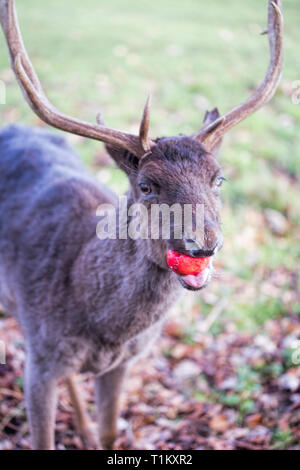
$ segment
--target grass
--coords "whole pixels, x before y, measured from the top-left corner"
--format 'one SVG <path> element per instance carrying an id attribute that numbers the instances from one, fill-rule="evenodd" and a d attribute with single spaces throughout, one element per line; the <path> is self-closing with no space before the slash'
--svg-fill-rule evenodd
<path id="1" fill-rule="evenodd" d="M 267 38 L 258 34 L 266 25 L 266 1 L 256 0 L 242 3 L 238 0 L 200 2 L 196 0 L 187 0 L 183 3 L 178 0 L 164 0 L 158 3 L 141 0 L 114 0 L 110 2 L 87 0 L 84 4 L 78 0 L 43 0 L 18 0 L 17 4 L 25 42 L 50 99 L 63 111 L 86 120 L 94 121 L 99 110 L 110 126 L 136 131 L 146 95 L 153 93 L 152 128 L 153 136 L 183 133 L 191 134 L 200 127 L 205 110 L 217 105 L 222 113 L 245 99 L 264 75 L 268 56 Z M 298 0 L 284 0 L 285 28 L 285 60 L 281 85 L 272 103 L 242 123 L 226 137 L 221 155 L 224 171 L 229 181 L 223 188 L 225 246 L 218 259 L 226 278 L 215 282 L 211 292 L 217 297 L 226 296 L 231 302 L 225 314 L 234 319 L 241 328 L 256 328 L 269 319 L 295 310 L 282 297 L 285 291 L 291 289 L 289 273 L 298 275 L 300 254 L 299 241 L 299 223 L 300 219 L 299 190 L 300 106 L 292 103 L 291 94 L 293 83 L 300 78 L 297 66 L 299 57 L 298 44 L 300 4 Z M 7 89 L 7 104 L 0 107 L 1 124 L 18 121 L 33 125 L 41 124 L 25 104 L 8 65 L 6 48 L 1 37 L 0 50 L 0 79 L 5 82 Z M 264 221 L 264 211 L 268 208 L 275 209 L 286 217 L 289 223 L 289 231 L 282 237 L 276 237 Z M 101 144 L 69 136 L 87 165 L 91 164 L 102 148 Z M 117 169 L 103 169 L 99 175 L 114 189 L 124 191 L 128 185 L 125 178 Z M 265 281 L 277 269 L 286 274 L 287 283 L 270 294 L 264 290 Z M 210 304 L 205 297 L 196 301 L 208 313 Z"/>

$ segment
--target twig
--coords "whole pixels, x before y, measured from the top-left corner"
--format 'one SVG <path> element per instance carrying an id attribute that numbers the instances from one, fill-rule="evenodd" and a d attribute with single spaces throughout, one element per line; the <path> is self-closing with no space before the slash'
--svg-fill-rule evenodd
<path id="1" fill-rule="evenodd" d="M 228 299 L 221 299 L 221 300 L 217 302 L 205 320 L 200 324 L 199 329 L 201 333 L 205 333 L 209 331 L 209 330 L 218 318 L 222 313 L 228 304 Z"/>

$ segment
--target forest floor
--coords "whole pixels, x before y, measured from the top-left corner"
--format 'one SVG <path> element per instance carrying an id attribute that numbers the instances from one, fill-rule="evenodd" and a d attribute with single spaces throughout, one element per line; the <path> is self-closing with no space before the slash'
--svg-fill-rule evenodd
<path id="1" fill-rule="evenodd" d="M 213 318 L 209 316 L 203 319 L 194 307 L 193 318 L 198 320 L 193 327 L 193 340 L 183 324 L 178 310 L 173 311 L 164 329 L 164 333 L 149 357 L 141 359 L 133 366 L 122 397 L 121 417 L 119 421 L 120 432 L 116 445 L 116 449 L 252 449 L 300 449 L 300 367 L 300 324 L 298 316 L 267 320 L 263 334 L 254 334 L 236 331 L 233 323 L 227 322 L 217 336 L 207 331 Z M 14 319 L 1 319 L 1 326 L 5 331 L 7 346 L 7 363 L 0 366 L 0 449 L 28 449 L 30 445 L 24 404 L 23 389 L 24 349 L 22 336 Z M 64 383 L 60 387 L 56 429 L 57 449 L 82 449 L 83 445 L 75 430 L 73 411 Z M 83 375 L 80 379 L 90 413 L 94 417 L 93 381 L 91 375 Z M 222 312 L 218 303 L 212 313 L 214 317 Z"/>

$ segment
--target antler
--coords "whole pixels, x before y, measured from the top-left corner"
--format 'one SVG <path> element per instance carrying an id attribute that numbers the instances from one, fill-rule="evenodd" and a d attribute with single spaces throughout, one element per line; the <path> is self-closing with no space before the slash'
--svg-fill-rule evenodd
<path id="1" fill-rule="evenodd" d="M 270 55 L 270 60 L 268 69 L 265 78 L 259 87 L 248 100 L 233 109 L 226 114 L 217 118 L 211 123 L 204 125 L 195 138 L 201 141 L 209 151 L 214 147 L 228 130 L 243 120 L 271 100 L 278 86 L 281 77 L 283 48 L 283 20 L 281 10 L 282 4 L 282 0 L 269 0 L 268 5 L 268 27 L 267 32 L 269 37 Z"/>
<path id="2" fill-rule="evenodd" d="M 11 64 L 24 95 L 28 103 L 35 113 L 44 121 L 48 124 L 59 129 L 75 134 L 104 142 L 109 145 L 125 149 L 131 152 L 140 158 L 152 148 L 155 144 L 149 138 L 149 117 L 150 113 L 149 98 L 146 103 L 140 128 L 140 135 L 135 135 L 110 128 L 103 125 L 103 121 L 97 125 L 88 123 L 63 114 L 54 107 L 48 100 L 44 92 L 26 51 L 18 23 L 17 15 L 14 0 L 0 0 L 0 20 L 8 46 L 10 54 Z"/>

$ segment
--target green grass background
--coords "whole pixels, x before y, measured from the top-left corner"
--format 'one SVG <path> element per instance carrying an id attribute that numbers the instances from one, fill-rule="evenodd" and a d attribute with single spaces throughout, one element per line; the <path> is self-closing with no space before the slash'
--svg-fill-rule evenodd
<path id="1" fill-rule="evenodd" d="M 246 98 L 264 76 L 268 58 L 268 38 L 258 34 L 266 26 L 267 0 L 254 0 L 250 2 L 214 0 L 163 0 L 156 2 L 141 0 L 62 0 L 16 0 L 25 43 L 50 99 L 63 111 L 86 120 L 94 121 L 99 110 L 108 124 L 114 127 L 133 131 L 137 129 L 145 98 L 150 91 L 153 95 L 151 131 L 153 137 L 181 133 L 191 134 L 200 127 L 205 110 L 217 105 L 223 113 Z M 220 157 L 228 182 L 223 189 L 225 247 L 218 257 L 221 275 L 203 295 L 194 297 L 202 312 L 209 312 L 215 298 L 227 297 L 229 304 L 224 314 L 243 329 L 256 328 L 272 317 L 299 312 L 299 304 L 283 293 L 299 289 L 298 270 L 300 256 L 299 233 L 300 207 L 299 198 L 300 105 L 293 104 L 291 96 L 294 81 L 300 80 L 299 59 L 300 0 L 284 0 L 285 34 L 285 56 L 282 82 L 273 102 L 233 129 L 226 138 Z M 0 79 L 6 83 L 8 103 L 0 106 L 0 125 L 16 121 L 36 125 L 42 125 L 25 103 L 8 65 L 7 51 L 1 34 L 0 39 Z M 290 229 L 284 237 L 276 237 L 264 222 L 264 211 L 269 207 L 285 215 Z M 70 140 L 89 166 L 102 150 L 102 144 L 70 136 Z M 111 168 L 99 173 L 112 188 L 124 190 L 127 184 L 124 176 L 117 169 Z M 283 280 L 279 288 L 271 290 L 263 287 L 274 272 L 282 274 Z"/>

